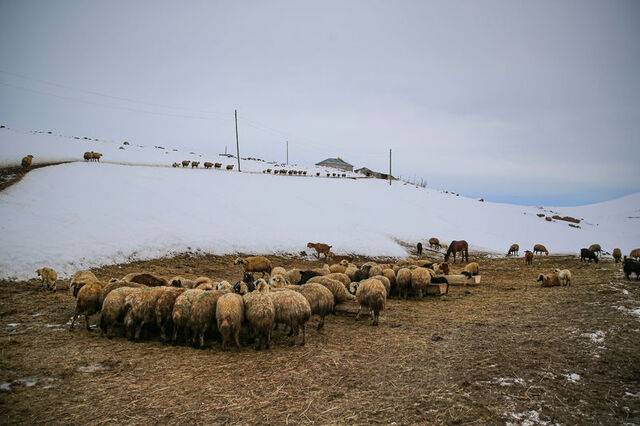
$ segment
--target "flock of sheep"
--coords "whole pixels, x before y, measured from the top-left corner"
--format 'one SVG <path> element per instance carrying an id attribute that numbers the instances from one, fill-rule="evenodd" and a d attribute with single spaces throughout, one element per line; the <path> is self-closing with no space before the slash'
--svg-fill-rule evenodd
<path id="1" fill-rule="evenodd" d="M 181 166 L 185 168 L 191 166 L 191 168 L 198 168 L 200 164 L 200 161 L 194 161 L 184 160 L 180 163 L 176 162 L 172 163 L 172 167 L 177 168 Z M 204 168 L 207 169 L 213 168 L 217 169 L 221 169 L 223 165 L 222 163 L 213 163 L 208 161 L 203 163 Z M 225 166 L 225 170 L 233 170 L 234 165 L 230 164 Z"/>

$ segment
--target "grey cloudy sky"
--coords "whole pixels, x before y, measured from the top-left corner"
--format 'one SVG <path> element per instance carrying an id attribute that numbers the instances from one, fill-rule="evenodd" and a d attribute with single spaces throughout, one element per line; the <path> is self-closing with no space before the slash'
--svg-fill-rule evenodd
<path id="1" fill-rule="evenodd" d="M 423 177 L 432 185 L 490 199 L 537 204 L 571 204 L 601 200 L 640 190 L 640 1 L 324 1 L 158 2 L 18 1 L 0 0 L 0 71 L 0 122 L 27 129 L 55 129 L 67 133 L 139 141 L 216 152 L 234 144 L 233 109 L 239 108 L 242 153 L 269 159 L 284 159 L 284 140 L 290 140 L 290 158 L 307 164 L 336 154 L 355 164 L 377 169 L 386 169 L 388 148 L 394 149 L 394 168 L 399 175 Z M 91 95 L 82 89 L 115 97 Z M 116 98 L 126 98 L 146 102 L 135 103 Z M 58 83 L 71 89 L 38 81 Z"/>

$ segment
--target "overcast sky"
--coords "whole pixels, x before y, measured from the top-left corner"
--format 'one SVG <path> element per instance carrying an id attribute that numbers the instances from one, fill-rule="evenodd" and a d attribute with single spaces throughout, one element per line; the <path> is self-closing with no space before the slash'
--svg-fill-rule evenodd
<path id="1" fill-rule="evenodd" d="M 311 164 L 330 156 L 340 156 L 355 165 L 378 169 L 388 168 L 388 148 L 394 149 L 394 173 L 425 178 L 429 185 L 493 200 L 532 204 L 574 204 L 604 200 L 640 190 L 640 2 L 636 1 L 361 1 L 150 2 L 30 1 L 0 0 L 0 122 L 25 129 L 54 129 L 65 133 L 154 143 L 215 153 L 234 146 L 233 109 L 239 109 L 241 154 L 284 161 L 285 140 L 290 140 L 290 160 Z"/>

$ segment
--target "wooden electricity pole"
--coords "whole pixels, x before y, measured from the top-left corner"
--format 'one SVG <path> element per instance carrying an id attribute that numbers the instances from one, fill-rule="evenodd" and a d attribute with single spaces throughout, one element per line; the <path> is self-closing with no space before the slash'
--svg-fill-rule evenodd
<path id="1" fill-rule="evenodd" d="M 237 114 L 237 110 L 238 109 L 234 110 L 235 114 L 235 130 L 236 140 L 237 156 L 238 168 L 238 172 L 242 171 L 241 170 L 240 161 L 239 147 L 238 130 Z"/>
<path id="2" fill-rule="evenodd" d="M 390 148 L 389 153 L 389 183 L 391 186 L 392 182 L 392 151 Z"/>

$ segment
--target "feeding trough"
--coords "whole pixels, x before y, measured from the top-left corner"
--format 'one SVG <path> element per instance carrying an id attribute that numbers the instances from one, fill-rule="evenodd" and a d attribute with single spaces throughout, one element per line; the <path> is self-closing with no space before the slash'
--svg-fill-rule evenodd
<path id="1" fill-rule="evenodd" d="M 480 284 L 481 280 L 481 275 L 472 276 L 470 278 L 464 275 L 460 274 L 454 274 L 448 275 L 446 277 L 450 285 L 476 285 Z"/>

